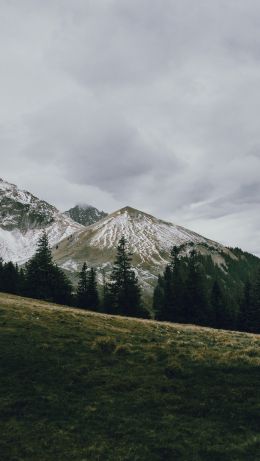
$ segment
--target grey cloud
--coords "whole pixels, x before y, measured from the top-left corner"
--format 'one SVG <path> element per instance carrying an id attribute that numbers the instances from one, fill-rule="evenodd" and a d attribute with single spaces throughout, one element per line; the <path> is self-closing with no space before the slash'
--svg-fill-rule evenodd
<path id="1" fill-rule="evenodd" d="M 58 106 L 50 107 L 37 116 L 29 117 L 26 121 L 31 141 L 26 147 L 24 155 L 36 163 L 40 162 L 51 163 L 63 170 L 65 176 L 77 184 L 87 184 L 96 186 L 113 194 L 120 192 L 121 196 L 127 198 L 126 194 L 131 192 L 131 187 L 135 187 L 145 176 L 154 175 L 159 180 L 164 177 L 171 175 L 172 179 L 184 169 L 184 162 L 177 158 L 174 152 L 169 150 L 164 144 L 155 145 L 143 137 L 141 132 L 127 121 L 122 114 L 118 114 L 114 107 L 105 107 L 77 104 L 71 102 L 62 104 L 62 109 Z"/>
<path id="2" fill-rule="evenodd" d="M 123 0 L 51 0 L 3 1 L 0 23 L 0 51 L 3 56 L 0 91 L 0 140 L 1 174 L 64 208 L 78 201 L 86 201 L 110 211 L 127 203 L 192 228 L 212 238 L 259 252 L 259 154 L 260 139 L 259 124 L 260 90 L 259 29 L 260 5 L 257 0 L 245 0 L 211 2 L 187 0 Z"/>

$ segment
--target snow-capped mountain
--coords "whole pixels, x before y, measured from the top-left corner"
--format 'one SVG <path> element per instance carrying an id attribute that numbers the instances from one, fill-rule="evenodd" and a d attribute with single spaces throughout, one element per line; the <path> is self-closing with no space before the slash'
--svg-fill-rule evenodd
<path id="1" fill-rule="evenodd" d="M 101 211 L 94 207 L 90 205 L 77 205 L 64 213 L 76 222 L 85 226 L 88 226 L 93 224 L 97 222 L 103 218 L 107 216 L 107 212 Z"/>
<path id="2" fill-rule="evenodd" d="M 0 256 L 6 261 L 12 260 L 13 262 L 22 263 L 29 259 L 35 252 L 37 242 L 43 230 L 46 230 L 51 245 L 55 245 L 61 240 L 70 235 L 83 229 L 84 227 L 74 221 L 67 216 L 61 213 L 53 206 L 44 201 L 39 199 L 27 191 L 21 190 L 15 185 L 0 179 Z"/>
<path id="3" fill-rule="evenodd" d="M 125 207 L 111 214 L 80 232 L 61 242 L 54 251 L 54 256 L 58 264 L 65 269 L 73 271 L 78 270 L 83 262 L 101 269 L 109 270 L 116 254 L 116 248 L 120 239 L 124 235 L 128 242 L 129 248 L 133 254 L 133 264 L 144 287 L 150 287 L 168 262 L 171 248 L 175 245 L 184 245 L 184 251 L 189 252 L 194 245 L 201 253 L 209 253 L 217 264 L 225 264 L 222 254 L 231 251 L 221 245 L 184 228 L 174 224 L 160 220 L 148 214 L 129 207 Z"/>

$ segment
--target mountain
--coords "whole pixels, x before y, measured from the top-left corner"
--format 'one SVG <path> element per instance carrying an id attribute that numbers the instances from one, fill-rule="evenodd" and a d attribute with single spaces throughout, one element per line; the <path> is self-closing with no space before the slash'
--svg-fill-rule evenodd
<path id="1" fill-rule="evenodd" d="M 114 260 L 119 240 L 123 234 L 129 243 L 129 247 L 133 254 L 133 265 L 144 288 L 148 290 L 155 284 L 158 274 L 162 272 L 165 266 L 169 261 L 169 254 L 173 245 L 183 246 L 182 253 L 187 254 L 195 247 L 200 253 L 211 256 L 214 263 L 225 270 L 226 264 L 225 258 L 237 259 L 236 255 L 229 249 L 194 232 L 174 224 L 160 220 L 148 214 L 129 207 L 125 207 L 107 216 L 98 222 L 62 241 L 54 250 L 54 257 L 57 263 L 66 270 L 72 271 L 80 268 L 84 260 L 89 265 L 96 267 L 100 271 L 109 271 Z"/>
<path id="2" fill-rule="evenodd" d="M 54 245 L 64 238 L 69 236 L 75 232 L 81 231 L 84 227 L 77 223 L 67 216 L 58 211 L 55 207 L 36 197 L 27 191 L 21 190 L 15 185 L 0 179 L 0 255 L 5 261 L 12 260 L 13 262 L 22 263 L 29 259 L 34 254 L 39 237 L 45 228 L 51 245 Z"/>
<path id="3" fill-rule="evenodd" d="M 103 218 L 107 216 L 108 215 L 104 211 L 100 211 L 96 208 L 92 206 L 88 205 L 76 205 L 76 206 L 70 209 L 64 213 L 66 215 L 76 222 L 85 226 L 88 226 L 93 224 L 97 222 Z"/>

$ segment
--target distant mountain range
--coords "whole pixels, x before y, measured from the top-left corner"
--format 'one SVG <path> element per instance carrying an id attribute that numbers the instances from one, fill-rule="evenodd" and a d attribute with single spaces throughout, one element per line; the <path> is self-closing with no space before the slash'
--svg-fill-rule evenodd
<path id="1" fill-rule="evenodd" d="M 254 256 L 236 249 L 231 249 L 180 226 L 156 218 L 144 212 L 128 207 L 123 208 L 109 215 L 89 205 L 83 206 L 78 205 L 63 214 L 53 206 L 37 198 L 29 192 L 20 190 L 16 186 L 0 179 L 0 256 L 6 261 L 11 260 L 21 265 L 34 254 L 38 239 L 44 228 L 48 234 L 50 243 L 53 248 L 53 256 L 59 266 L 72 273 L 79 270 L 84 262 L 97 268 L 100 282 L 104 274 L 110 271 L 115 257 L 117 244 L 122 235 L 126 237 L 129 247 L 133 254 L 133 265 L 143 287 L 147 292 L 151 292 L 151 288 L 155 285 L 157 278 L 169 261 L 170 251 L 173 245 L 181 246 L 182 254 L 188 255 L 193 249 L 210 258 L 216 269 L 225 277 L 230 277 L 237 284 L 246 279 L 247 275 L 259 259 Z"/>

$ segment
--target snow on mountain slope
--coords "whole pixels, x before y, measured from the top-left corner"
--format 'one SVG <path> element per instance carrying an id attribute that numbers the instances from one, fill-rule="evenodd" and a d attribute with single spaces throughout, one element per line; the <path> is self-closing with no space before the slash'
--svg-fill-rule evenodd
<path id="1" fill-rule="evenodd" d="M 35 251 L 37 242 L 44 228 L 48 235 L 50 243 L 53 246 L 66 237 L 85 228 L 61 213 L 54 207 L 46 202 L 39 199 L 27 191 L 21 190 L 14 185 L 0 179 L 0 256 L 6 261 L 12 260 L 14 262 L 23 263 L 31 257 Z"/>
<path id="2" fill-rule="evenodd" d="M 213 256 L 224 251 L 228 251 L 225 247 L 177 225 L 160 220 L 150 215 L 129 207 L 126 207 L 109 215 L 93 225 L 87 227 L 84 231 L 75 234 L 68 239 L 62 241 L 54 251 L 54 256 L 58 264 L 65 269 L 73 271 L 80 268 L 81 264 L 85 261 L 90 265 L 109 271 L 113 262 L 119 240 L 124 235 L 128 242 L 129 248 L 133 254 L 133 265 L 144 287 L 150 286 L 168 262 L 171 249 L 174 245 L 178 246 L 186 244 L 185 251 L 189 251 L 194 244 L 200 251 L 207 251 L 208 247 Z M 218 259 L 224 264 L 223 258 Z"/>
<path id="3" fill-rule="evenodd" d="M 89 243 L 93 246 L 101 248 L 116 248 L 120 238 L 123 234 L 128 242 L 132 252 L 139 255 L 142 261 L 145 261 L 151 257 L 157 256 L 159 261 L 163 251 L 169 252 L 173 245 L 180 245 L 193 242 L 194 244 L 205 243 L 210 243 L 214 246 L 219 247 L 219 244 L 211 241 L 193 232 L 174 224 L 159 220 L 148 214 L 139 211 L 129 207 L 126 207 L 110 215 L 91 228 L 95 229 L 95 233 L 91 237 Z"/>

